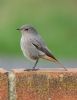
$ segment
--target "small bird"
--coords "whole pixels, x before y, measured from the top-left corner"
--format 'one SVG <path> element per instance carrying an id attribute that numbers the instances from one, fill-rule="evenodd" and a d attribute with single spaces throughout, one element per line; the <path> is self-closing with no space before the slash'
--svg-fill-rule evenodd
<path id="1" fill-rule="evenodd" d="M 35 68 L 40 58 L 45 59 L 58 64 L 62 66 L 60 67 L 63 67 L 66 72 L 67 69 L 53 56 L 48 48 L 44 42 L 42 38 L 35 28 L 31 25 L 24 25 L 17 29 L 18 30 L 22 33 L 20 34 L 22 34 L 20 43 L 21 49 L 24 55 L 25 56 L 30 59 L 34 61 L 35 61 L 35 63 L 32 69 L 32 70 L 36 70 L 36 68 Z"/>

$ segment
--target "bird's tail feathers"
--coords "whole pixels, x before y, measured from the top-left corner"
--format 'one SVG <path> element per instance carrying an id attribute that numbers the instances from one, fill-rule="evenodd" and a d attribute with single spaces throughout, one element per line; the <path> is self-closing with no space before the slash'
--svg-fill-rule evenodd
<path id="1" fill-rule="evenodd" d="M 56 60 L 46 55 L 44 55 L 42 56 L 40 57 L 42 58 L 52 62 L 56 62 Z"/>
<path id="2" fill-rule="evenodd" d="M 60 63 L 57 59 L 52 58 L 46 55 L 44 55 L 40 57 L 42 58 L 55 63 L 59 65 L 63 68 L 64 68 L 65 72 L 66 71 L 68 70 L 64 67 L 64 65 Z"/>

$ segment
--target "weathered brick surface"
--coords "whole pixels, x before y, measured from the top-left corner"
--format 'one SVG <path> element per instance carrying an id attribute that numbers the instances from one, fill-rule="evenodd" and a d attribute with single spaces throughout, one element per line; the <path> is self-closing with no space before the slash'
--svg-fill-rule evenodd
<path id="1" fill-rule="evenodd" d="M 50 70 L 46 70 L 30 71 L 25 71 L 25 72 L 22 70 L 13 70 L 14 73 L 16 77 L 15 81 L 16 80 L 15 84 L 16 86 L 16 100 L 77 100 L 77 69 L 68 69 L 68 71 L 63 71 L 60 69 L 61 70 L 57 69 L 59 70 L 53 69 L 55 70 L 51 69 Z"/>
<path id="2" fill-rule="evenodd" d="M 8 75 L 7 75 L 5 70 L 1 69 L 0 70 L 0 100 L 8 100 Z"/>

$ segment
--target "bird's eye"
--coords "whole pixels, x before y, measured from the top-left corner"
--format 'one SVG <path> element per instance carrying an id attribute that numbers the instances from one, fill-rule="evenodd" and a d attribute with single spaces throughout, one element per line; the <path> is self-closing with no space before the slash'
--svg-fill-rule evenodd
<path id="1" fill-rule="evenodd" d="M 25 31 L 28 31 L 28 28 L 26 28 Z"/>

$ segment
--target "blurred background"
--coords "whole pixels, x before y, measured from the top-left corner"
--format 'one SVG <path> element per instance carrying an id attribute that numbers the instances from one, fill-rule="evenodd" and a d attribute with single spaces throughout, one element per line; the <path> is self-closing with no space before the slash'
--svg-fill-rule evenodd
<path id="1" fill-rule="evenodd" d="M 6 68 L 6 69 L 22 67 L 32 67 L 33 62 L 28 62 L 28 61 L 23 55 L 20 48 L 20 40 L 21 34 L 15 29 L 18 28 L 24 24 L 31 24 L 36 27 L 36 28 L 39 32 L 50 49 L 53 53 L 61 62 L 67 66 L 74 67 L 76 67 L 77 65 L 77 1 L 75 0 L 0 0 L 0 67 Z M 47 67 L 51 67 L 52 66 L 51 62 L 45 61 L 40 61 L 38 65 L 39 66 Z"/>

